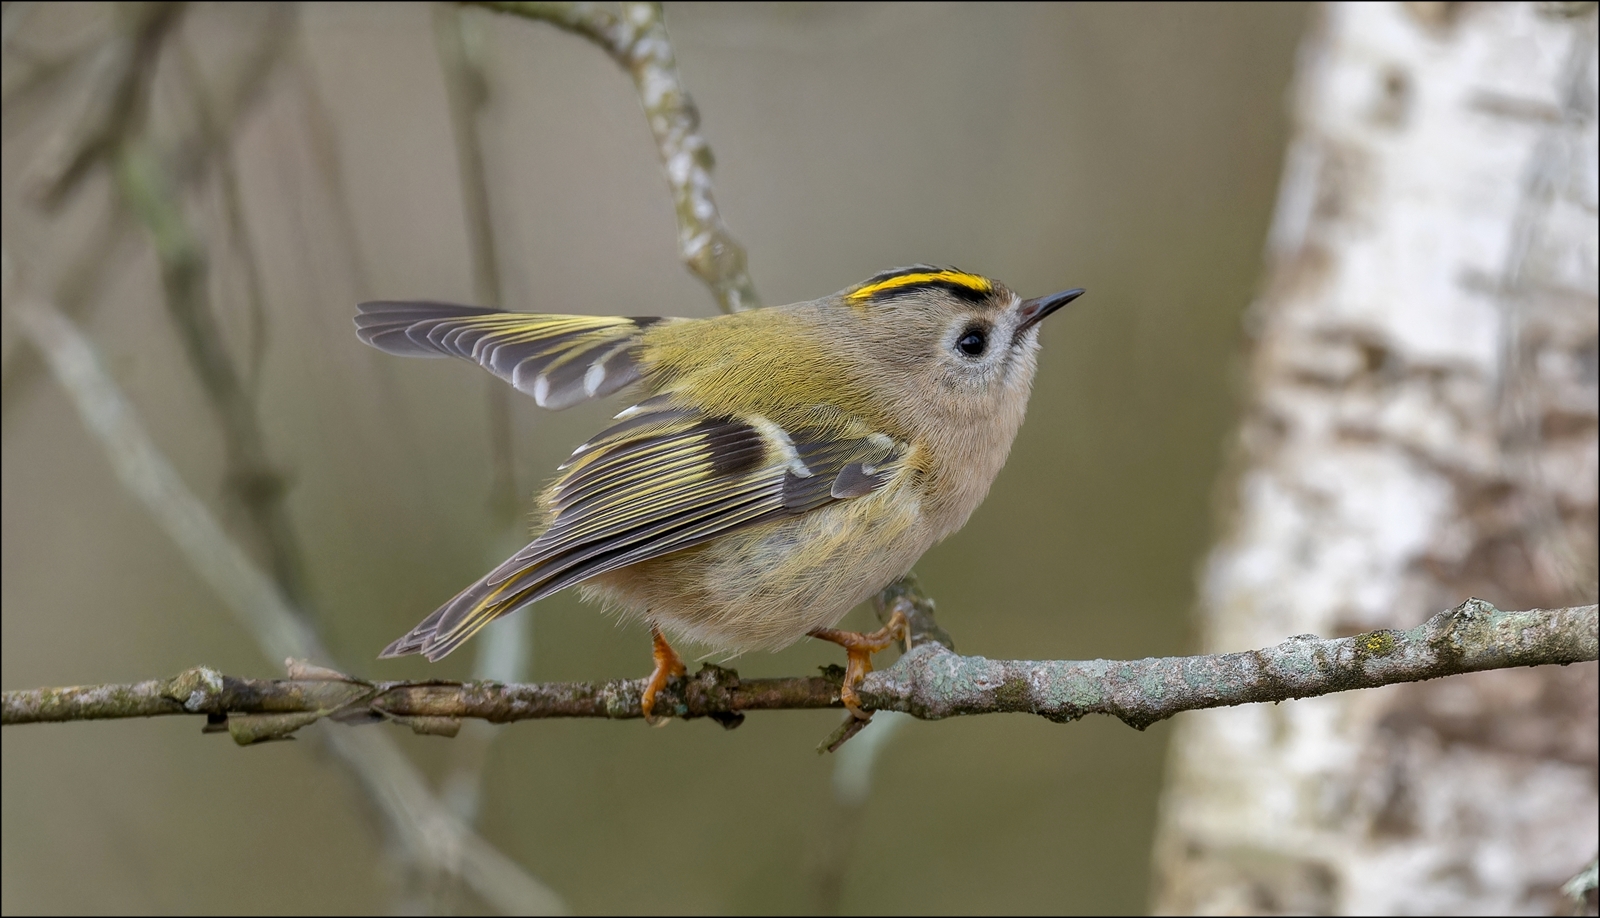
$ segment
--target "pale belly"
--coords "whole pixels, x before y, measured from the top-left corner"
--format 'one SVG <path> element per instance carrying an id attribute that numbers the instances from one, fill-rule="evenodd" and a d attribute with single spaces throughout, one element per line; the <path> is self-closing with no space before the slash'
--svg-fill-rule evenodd
<path id="1" fill-rule="evenodd" d="M 644 618 L 661 626 L 668 635 L 727 652 L 780 648 L 802 638 L 809 630 L 834 626 L 850 609 L 908 571 L 936 539 L 922 517 L 918 499 L 893 500 L 888 492 L 837 503 L 806 514 L 725 535 L 712 542 L 595 577 L 580 587 L 582 593 L 629 617 Z"/>

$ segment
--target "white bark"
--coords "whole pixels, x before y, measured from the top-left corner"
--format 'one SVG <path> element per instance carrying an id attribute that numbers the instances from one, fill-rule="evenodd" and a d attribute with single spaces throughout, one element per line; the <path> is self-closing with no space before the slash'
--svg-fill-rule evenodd
<path id="1" fill-rule="evenodd" d="M 1201 608 L 1207 653 L 1261 646 L 1304 632 L 1341 636 L 1377 628 L 1407 628 L 1474 593 L 1508 608 L 1594 602 L 1597 516 L 1597 186 L 1595 5 L 1413 4 L 1328 5 L 1304 45 L 1294 101 L 1296 124 L 1268 249 L 1267 283 L 1252 312 L 1251 394 L 1240 436 L 1227 525 L 1204 574 Z M 1593 856 L 1597 843 L 1596 667 L 1589 665 L 1458 677 L 1438 682 L 1193 715 L 1179 726 L 1157 845 L 1156 910 L 1164 912 L 1551 913 L 1561 885 Z"/>

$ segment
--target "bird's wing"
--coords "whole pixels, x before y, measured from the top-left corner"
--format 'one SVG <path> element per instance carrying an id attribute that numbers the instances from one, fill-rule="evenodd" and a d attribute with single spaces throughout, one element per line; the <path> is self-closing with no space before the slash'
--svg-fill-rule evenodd
<path id="1" fill-rule="evenodd" d="M 643 370 L 638 361 L 638 332 L 668 319 L 648 317 L 603 317 L 514 313 L 490 308 L 415 301 L 361 303 L 355 322 L 360 340 L 393 355 L 434 357 L 453 356 L 472 360 L 529 395 L 543 408 L 558 409 L 612 393 L 639 379 Z"/>
<path id="2" fill-rule="evenodd" d="M 384 651 L 384 657 L 423 652 L 431 660 L 444 656 L 493 619 L 596 575 L 699 544 L 739 528 L 816 509 L 832 502 L 863 497 L 886 484 L 901 465 L 907 447 L 860 424 L 840 424 L 835 412 L 826 426 L 785 430 L 761 417 L 712 417 L 674 402 L 669 392 L 620 413 L 620 422 L 578 448 L 548 493 L 550 526 L 530 544 L 461 593 Z"/>

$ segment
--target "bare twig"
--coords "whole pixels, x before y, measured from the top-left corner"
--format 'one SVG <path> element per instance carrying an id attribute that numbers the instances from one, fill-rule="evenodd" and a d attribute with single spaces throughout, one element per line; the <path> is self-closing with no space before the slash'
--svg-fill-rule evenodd
<path id="1" fill-rule="evenodd" d="M 490 85 L 479 19 L 466 16 L 455 3 L 438 3 L 434 9 L 435 36 L 455 142 L 465 224 L 473 266 L 473 287 L 476 303 L 503 306 L 498 253 L 480 118 L 489 101 Z M 511 390 L 495 379 L 487 379 L 485 388 L 490 438 L 491 478 L 488 501 L 492 515 L 500 521 L 521 527 L 521 496 L 517 482 L 515 447 L 512 431 Z M 492 743 L 501 733 L 484 723 L 473 723 L 453 745 L 450 767 L 441 782 L 441 796 L 458 818 L 471 825 L 477 821 L 484 793 L 484 772 Z M 478 645 L 473 678 L 518 681 L 526 678 L 524 663 L 532 626 L 532 609 L 496 623 L 497 633 Z"/>
<path id="2" fill-rule="evenodd" d="M 229 113 L 233 106 L 223 93 L 213 92 L 187 42 L 179 39 L 177 60 L 193 102 L 197 141 L 201 149 L 216 150 L 215 163 L 224 218 L 243 273 L 244 296 L 250 331 L 248 355 L 240 375 L 248 397 L 253 401 L 258 395 L 268 336 L 264 283 L 254 238 L 244 214 L 243 198 L 233 155 Z M 265 4 L 265 20 L 255 31 L 262 37 L 247 51 L 243 73 L 265 75 L 280 57 L 296 22 L 296 8 L 288 3 Z"/>
<path id="3" fill-rule="evenodd" d="M 326 659 L 314 635 L 292 611 L 277 587 L 226 536 L 201 501 L 191 493 L 139 425 L 132 410 L 103 369 L 87 342 L 70 322 L 52 307 L 36 303 L 20 307 L 16 317 L 31 341 L 40 349 L 55 377 L 68 392 L 86 427 L 104 448 L 123 487 L 153 511 L 196 572 L 218 593 L 242 626 L 252 633 L 269 658 L 313 656 Z"/>
<path id="4" fill-rule="evenodd" d="M 36 302 L 18 310 L 18 321 L 65 389 L 91 435 L 100 444 L 123 486 L 146 507 L 195 571 L 222 596 L 228 609 L 270 657 L 328 657 L 281 589 L 236 546 L 198 498 L 185 485 L 142 428 L 133 411 L 78 330 L 55 308 Z M 465 826 L 427 790 L 426 782 L 389 738 L 375 731 L 340 732 L 329 735 L 331 748 L 363 785 L 409 853 L 419 863 L 455 875 L 496 908 L 512 913 L 556 913 L 565 910 L 559 898 Z M 236 735 L 272 738 L 290 733 L 271 715 L 261 719 L 233 718 L 228 726 Z M 331 671 L 298 664 L 290 675 L 314 680 Z M 303 711 L 275 713 L 306 723 L 318 718 Z M 195 691 L 204 694 L 210 684 L 208 675 L 196 674 Z"/>
<path id="5" fill-rule="evenodd" d="M 230 491 L 251 521 L 252 534 L 269 557 L 272 573 L 299 606 L 306 605 L 307 593 L 299 548 L 284 506 L 285 487 L 282 475 L 269 460 L 254 398 L 228 349 L 211 303 L 207 281 L 207 258 L 199 235 L 192 230 L 168 174 L 144 145 L 129 141 L 116 156 L 117 182 L 130 210 L 145 224 L 159 260 L 168 311 L 193 368 L 218 419 L 226 450 Z"/>
<path id="6" fill-rule="evenodd" d="M 95 163 L 111 155 L 131 128 L 141 123 L 146 109 L 149 84 L 155 70 L 154 63 L 166 34 L 175 26 L 184 7 L 183 3 L 137 2 L 117 6 L 118 25 L 115 36 L 100 47 L 93 62 L 96 69 L 82 110 L 65 131 L 54 138 L 31 167 L 23 183 L 29 195 L 49 207 L 58 205 Z"/>
<path id="7" fill-rule="evenodd" d="M 223 141 L 232 136 L 235 127 L 253 108 L 281 56 L 285 40 L 293 33 L 294 7 L 276 3 L 267 8 L 264 23 L 252 33 L 257 40 L 224 71 L 208 81 L 216 130 L 208 133 L 199 127 L 173 144 L 167 171 L 183 186 L 203 181 L 214 158 L 229 153 Z M 52 297 L 53 304 L 69 317 L 76 317 L 97 297 L 121 260 L 112 256 L 125 247 L 135 227 L 119 197 L 114 196 L 110 211 L 79 250 L 80 254 L 61 275 Z M 7 412 L 23 398 L 38 377 L 41 365 L 34 349 L 22 348 L 5 352 L 0 373 L 0 410 Z M 137 124 L 124 120 L 120 129 L 129 133 Z"/>
<path id="8" fill-rule="evenodd" d="M 488 101 L 489 83 L 482 62 L 482 49 L 466 30 L 471 27 L 455 4 L 440 4 L 435 7 L 435 35 L 455 139 L 465 221 L 473 264 L 473 288 L 478 304 L 503 307 L 498 257 L 483 148 L 477 119 Z M 497 380 L 487 379 L 486 387 L 491 445 L 492 475 L 489 504 L 496 516 L 508 521 L 518 518 L 519 512 L 514 450 L 511 428 L 510 390 Z"/>
<path id="9" fill-rule="evenodd" d="M 861 738 L 841 750 L 837 744 L 832 777 L 832 806 L 822 821 L 822 831 L 813 840 L 810 870 L 818 914 L 828 915 L 841 914 L 846 881 L 852 868 L 858 861 L 862 829 L 873 787 L 873 777 L 877 762 L 890 739 L 913 719 L 908 715 L 890 711 L 878 712 L 869 722 L 847 713 L 842 725 Z"/>
<path id="10" fill-rule="evenodd" d="M 365 295 L 373 289 L 371 274 L 361 247 L 356 218 L 353 214 L 339 148 L 339 122 L 322 92 L 308 40 L 302 31 L 290 47 L 291 69 L 297 87 L 298 111 L 315 174 L 322 182 L 318 196 L 328 204 L 333 218 L 333 228 L 343 247 L 337 258 L 359 295 Z M 308 227 L 311 221 L 302 210 L 301 195 L 290 199 L 300 222 Z M 320 259 L 309 257 L 309 249 L 303 249 L 307 254 L 307 266 L 314 270 Z M 302 245 L 308 245 L 306 238 L 302 233 Z"/>
<path id="11" fill-rule="evenodd" d="M 868 675 L 860 695 L 873 709 L 901 711 L 926 720 L 987 713 L 1032 713 L 1063 724 L 1090 714 L 1108 714 L 1140 729 L 1184 711 L 1294 699 L 1494 669 L 1594 661 L 1597 657 L 1597 606 L 1504 612 L 1474 598 L 1408 631 L 1378 631 L 1330 641 L 1304 634 L 1265 649 L 1228 654 L 1121 661 L 1010 661 L 958 655 L 932 641 L 914 648 L 889 669 Z M 314 715 L 349 722 L 396 720 L 426 733 L 450 733 L 463 717 L 499 723 L 563 717 L 638 719 L 644 679 L 600 683 L 370 682 L 323 670 L 313 678 L 257 680 L 228 677 L 202 667 L 169 679 L 134 684 L 5 692 L 4 724 L 176 714 L 206 714 L 215 719 L 241 715 Z M 656 701 L 656 711 L 687 719 L 710 717 L 732 726 L 748 711 L 837 708 L 840 672 L 834 667 L 823 677 L 741 680 L 734 671 L 707 664 L 694 676 L 672 682 Z"/>
<path id="12" fill-rule="evenodd" d="M 714 159 L 700 128 L 699 113 L 682 82 L 659 3 L 623 3 L 620 18 L 591 3 L 533 2 L 476 2 L 470 4 L 548 23 L 593 41 L 629 72 L 635 83 L 672 192 L 678 221 L 680 254 L 691 271 L 709 287 L 723 310 L 731 313 L 761 305 L 746 267 L 746 253 L 730 234 L 715 203 L 711 177 Z"/>

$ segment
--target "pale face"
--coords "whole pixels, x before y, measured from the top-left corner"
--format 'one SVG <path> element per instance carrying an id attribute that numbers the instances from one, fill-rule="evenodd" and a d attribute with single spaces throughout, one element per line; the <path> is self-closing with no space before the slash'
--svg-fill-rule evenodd
<path id="1" fill-rule="evenodd" d="M 863 325 L 858 352 L 869 353 L 881 369 L 878 378 L 891 385 L 896 399 L 910 414 L 943 424 L 964 424 L 1010 407 L 1008 402 L 1026 399 L 1035 366 L 1034 354 L 1037 349 L 1037 326 L 1024 328 L 1016 296 L 1007 291 L 990 303 L 974 304 L 930 293 L 915 293 L 877 304 L 858 316 Z"/>
<path id="2" fill-rule="evenodd" d="M 996 425 L 1012 430 L 1020 421 L 1035 370 L 1039 321 L 1083 293 L 1081 288 L 1023 301 L 997 281 L 953 269 L 919 265 L 884 272 L 811 306 L 821 325 L 837 332 L 836 345 L 849 356 L 845 365 L 863 369 L 860 382 L 891 407 L 892 418 L 931 434 L 948 435 L 961 427 L 976 431 Z"/>
<path id="3" fill-rule="evenodd" d="M 956 397 L 967 397 L 988 401 L 998 392 L 1007 389 L 1017 373 L 1024 372 L 1031 377 L 1032 361 L 1027 359 L 1037 347 L 1037 327 L 1021 329 L 1021 321 L 1015 309 L 1017 298 L 1012 294 L 1001 308 L 960 309 L 948 318 L 934 347 L 940 387 Z"/>

